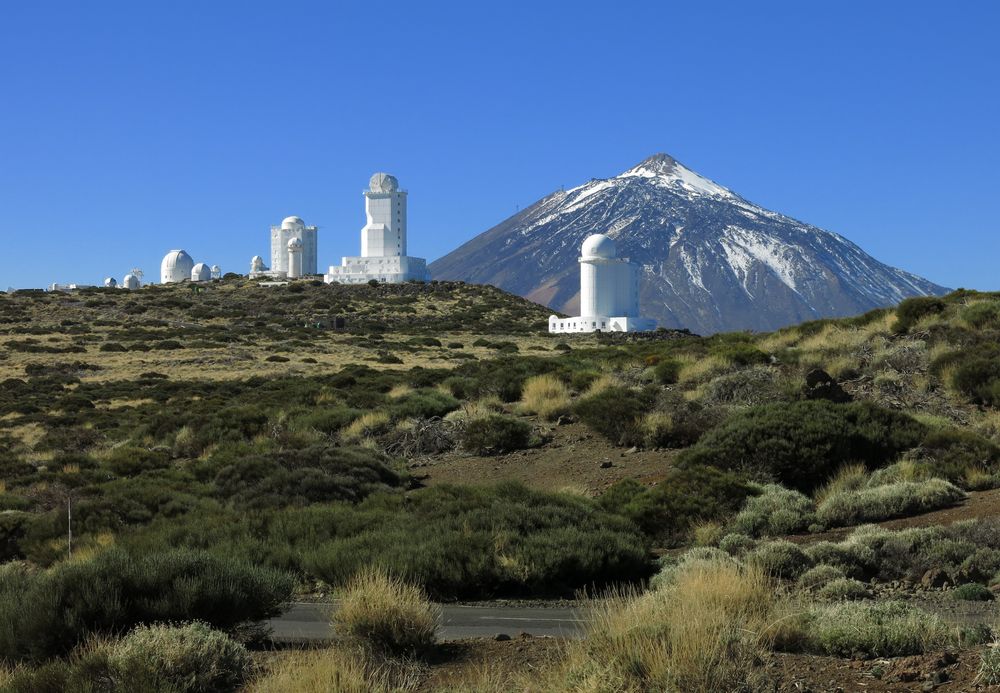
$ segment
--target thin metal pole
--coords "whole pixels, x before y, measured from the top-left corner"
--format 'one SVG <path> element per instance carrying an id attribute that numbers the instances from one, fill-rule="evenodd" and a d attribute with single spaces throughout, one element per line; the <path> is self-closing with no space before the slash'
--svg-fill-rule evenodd
<path id="1" fill-rule="evenodd" d="M 67 497 L 68 505 L 68 557 L 71 558 L 72 556 L 72 497 Z"/>

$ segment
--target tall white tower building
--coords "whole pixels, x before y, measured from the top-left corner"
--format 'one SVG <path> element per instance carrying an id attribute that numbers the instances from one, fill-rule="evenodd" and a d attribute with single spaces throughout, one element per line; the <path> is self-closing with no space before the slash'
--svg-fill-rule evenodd
<path id="1" fill-rule="evenodd" d="M 307 226 L 299 216 L 289 216 L 283 220 L 280 226 L 271 226 L 271 272 L 287 274 L 289 270 L 288 263 L 289 256 L 288 249 L 288 243 L 293 237 L 302 240 L 302 274 L 317 274 L 317 244 L 318 228 L 314 226 Z"/>
<path id="2" fill-rule="evenodd" d="M 631 263 L 625 258 L 618 258 L 616 246 L 613 240 L 604 234 L 593 234 L 584 241 L 579 260 L 581 270 L 580 317 L 562 318 L 552 315 L 549 319 L 549 333 L 612 331 L 641 331 L 654 329 L 656 322 L 639 316 L 639 275 L 637 266 Z"/>
<path id="3" fill-rule="evenodd" d="M 396 177 L 380 172 L 371 177 L 368 191 L 364 192 L 367 223 L 361 231 L 361 256 L 342 258 L 341 266 L 331 266 L 325 277 L 326 283 L 365 283 L 371 280 L 388 283 L 398 283 L 410 280 L 427 280 L 428 276 L 425 259 L 407 256 L 407 192 L 400 189 Z"/>
<path id="4" fill-rule="evenodd" d="M 303 264 L 304 246 L 302 238 L 292 237 L 287 244 L 287 265 L 288 267 L 287 276 L 289 279 L 302 277 Z"/>

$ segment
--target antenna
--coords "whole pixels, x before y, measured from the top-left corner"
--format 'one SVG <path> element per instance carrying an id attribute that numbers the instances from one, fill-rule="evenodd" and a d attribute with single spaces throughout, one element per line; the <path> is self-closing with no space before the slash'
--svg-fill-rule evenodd
<path id="1" fill-rule="evenodd" d="M 142 270 L 138 268 L 134 268 L 130 270 L 130 273 L 137 277 L 137 278 L 141 280 L 143 278 L 144 274 Z"/>

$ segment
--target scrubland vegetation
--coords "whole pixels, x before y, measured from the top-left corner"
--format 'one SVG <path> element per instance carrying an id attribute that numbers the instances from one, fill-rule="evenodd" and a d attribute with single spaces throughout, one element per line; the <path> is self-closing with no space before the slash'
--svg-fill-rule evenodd
<path id="1" fill-rule="evenodd" d="M 556 340 L 543 334 L 546 310 L 492 289 L 451 284 L 332 288 L 303 282 L 271 290 L 234 279 L 202 287 L 0 295 L 0 657 L 8 668 L 0 681 L 11 690 L 122 690 L 120 681 L 138 681 L 149 690 L 326 690 L 416 689 L 439 656 L 431 600 L 594 596 L 588 635 L 535 677 L 550 690 L 751 690 L 767 677 L 761 662 L 785 652 L 851 657 L 889 657 L 979 646 L 993 636 L 988 629 L 959 628 L 912 600 L 901 584 L 939 592 L 952 602 L 989 601 L 1000 582 L 1000 521 L 992 517 L 892 529 L 876 525 L 955 507 L 1000 486 L 1000 296 L 961 291 L 847 319 L 816 321 L 764 335 L 659 333 L 643 338 L 602 335 Z M 544 465 L 549 451 L 567 445 L 564 430 L 586 431 L 573 462 L 591 468 L 627 464 L 632 451 L 652 455 L 660 467 L 654 485 L 631 478 L 582 492 L 550 492 L 515 483 L 479 484 L 475 470 L 528 454 Z M 249 663 L 262 637 L 252 626 L 301 593 L 343 596 L 336 626 L 344 641 L 328 652 L 284 655 Z M 424 485 L 420 469 L 443 459 L 464 461 L 471 470 L 465 483 Z M 533 686 L 512 673 L 490 670 L 468 680 L 467 690 L 529 690 Z M 981 681 L 998 679 L 992 654 L 983 659 Z M 613 462 L 591 451 L 616 450 Z"/>

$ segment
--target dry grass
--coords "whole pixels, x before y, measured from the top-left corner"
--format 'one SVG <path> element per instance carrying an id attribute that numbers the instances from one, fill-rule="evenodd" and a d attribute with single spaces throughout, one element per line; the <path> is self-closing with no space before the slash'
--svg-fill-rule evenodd
<path id="1" fill-rule="evenodd" d="M 369 411 L 359 417 L 342 429 L 341 434 L 342 439 L 346 442 L 356 442 L 368 440 L 379 433 L 384 431 L 390 424 L 390 418 L 388 413 L 380 411 Z"/>
<path id="2" fill-rule="evenodd" d="M 589 397 L 604 391 L 610 388 L 620 386 L 623 384 L 615 375 L 605 373 L 599 376 L 591 382 L 581 396 L 583 398 Z"/>
<path id="3" fill-rule="evenodd" d="M 340 605 L 334 614 L 333 621 L 338 633 L 356 641 L 374 652 L 411 656 L 426 653 L 434 644 L 440 609 L 431 603 L 422 589 L 375 567 L 361 571 L 350 581 L 342 593 Z"/>
<path id="4" fill-rule="evenodd" d="M 741 568 L 733 564 L 695 562 L 668 586 L 646 594 L 618 593 L 594 604 L 586 639 L 568 644 L 565 662 L 554 672 L 552 684 L 541 690 L 594 691 L 630 691 L 673 690 L 708 693 L 743 689 L 756 678 L 758 661 L 767 649 L 767 633 L 773 605 L 773 587 L 761 571 Z"/>
<path id="5" fill-rule="evenodd" d="M 353 651 L 343 648 L 324 649 L 282 653 L 274 658 L 266 668 L 265 673 L 247 687 L 248 693 L 385 693 L 415 689 L 419 683 L 420 675 L 419 669 L 412 665 L 379 663 L 361 651 Z"/>
<path id="6" fill-rule="evenodd" d="M 713 355 L 696 358 L 685 355 L 677 359 L 681 365 L 678 377 L 678 382 L 684 384 L 705 381 L 729 369 L 729 363 L 723 358 Z"/>
<path id="7" fill-rule="evenodd" d="M 837 473 L 815 491 L 814 498 L 817 504 L 821 503 L 830 496 L 838 493 L 858 490 L 864 487 L 868 483 L 869 475 L 864 465 L 860 464 L 851 464 L 840 468 Z"/>
<path id="8" fill-rule="evenodd" d="M 490 395 L 477 400 L 463 403 L 459 409 L 448 414 L 445 418 L 448 421 L 468 421 L 485 418 L 492 414 L 502 413 L 504 409 L 503 403 L 497 396 Z"/>
<path id="9" fill-rule="evenodd" d="M 413 392 L 413 388 L 407 384 L 403 383 L 395 386 L 388 392 L 388 397 L 392 399 L 398 399 L 407 396 Z"/>
<path id="10" fill-rule="evenodd" d="M 571 397 L 568 387 L 556 376 L 548 374 L 543 374 L 526 379 L 522 391 L 522 398 L 518 408 L 521 413 L 538 415 L 542 420 L 553 421 L 569 412 L 571 405 Z"/>

